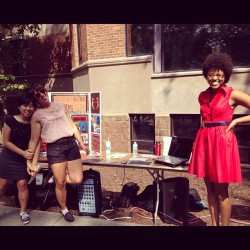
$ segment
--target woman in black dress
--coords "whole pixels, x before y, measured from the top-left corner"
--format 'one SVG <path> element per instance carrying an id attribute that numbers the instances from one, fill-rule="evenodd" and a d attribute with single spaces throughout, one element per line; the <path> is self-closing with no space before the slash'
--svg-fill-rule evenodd
<path id="1" fill-rule="evenodd" d="M 36 105 L 36 103 L 32 96 L 25 94 L 20 96 L 18 100 L 18 107 L 20 114 L 12 116 L 8 115 L 6 116 L 3 127 L 3 148 L 0 155 L 0 198 L 3 196 L 8 186 L 12 181 L 16 181 L 18 192 L 18 197 L 20 204 L 20 214 L 21 220 L 23 224 L 27 224 L 30 222 L 30 218 L 26 211 L 29 195 L 28 187 L 27 186 L 27 182 L 30 176 L 28 175 L 26 160 L 34 156 L 34 158 L 39 157 L 40 146 L 38 146 L 35 154 L 28 151 L 28 145 L 30 138 L 31 132 L 30 119 L 34 112 Z"/>

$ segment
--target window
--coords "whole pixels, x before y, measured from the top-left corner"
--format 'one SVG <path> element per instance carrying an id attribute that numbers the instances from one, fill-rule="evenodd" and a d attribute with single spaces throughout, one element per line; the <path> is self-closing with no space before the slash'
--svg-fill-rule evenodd
<path id="1" fill-rule="evenodd" d="M 200 127 L 200 115 L 192 114 L 172 114 L 170 115 L 171 125 L 171 136 L 177 136 L 195 138 L 198 130 Z M 250 127 L 250 123 L 241 123 L 243 124 L 239 124 L 234 128 L 234 132 L 237 138 L 240 156 L 240 160 L 242 164 L 243 163 L 250 164 L 250 132 L 249 134 Z M 244 115 L 234 115 L 233 119 L 243 116 Z"/>
<path id="2" fill-rule="evenodd" d="M 237 138 L 239 150 L 240 155 L 241 163 L 245 163 L 250 164 L 250 136 L 249 132 L 250 128 L 250 124 L 249 122 L 247 123 L 243 123 L 239 124 L 234 128 L 234 132 Z M 234 115 L 234 119 L 240 117 L 245 115 Z"/>
<path id="3" fill-rule="evenodd" d="M 130 114 L 130 119 L 131 139 L 131 153 L 132 151 L 132 146 L 135 141 L 137 142 L 138 146 L 138 153 L 147 154 L 154 154 L 155 134 L 155 115 L 151 114 Z"/>
<path id="4" fill-rule="evenodd" d="M 153 43 L 154 37 L 154 25 L 152 24 L 128 24 L 127 27 L 127 55 L 129 56 L 133 56 L 153 54 L 154 52 L 154 41 Z"/>
<path id="5" fill-rule="evenodd" d="M 78 62 L 80 66 L 83 62 L 82 53 L 82 42 L 81 35 L 82 37 L 81 26 L 80 24 L 77 24 L 77 36 L 78 46 L 78 50 L 79 62 Z"/>
<path id="6" fill-rule="evenodd" d="M 155 54 L 155 66 L 157 73 L 159 68 L 161 72 L 195 70 L 201 70 L 201 65 L 207 55 L 214 51 L 220 51 L 230 54 L 233 60 L 235 67 L 250 67 L 249 57 L 250 59 L 250 24 L 153 24 L 130 24 L 127 29 L 128 49 L 128 55 Z M 158 56 L 158 48 L 160 51 L 160 59 Z"/>
<path id="7" fill-rule="evenodd" d="M 172 114 L 170 115 L 171 129 L 171 136 L 177 136 L 184 137 L 195 138 L 196 135 L 199 128 L 200 128 L 201 122 L 200 118 L 201 119 L 199 114 Z"/>

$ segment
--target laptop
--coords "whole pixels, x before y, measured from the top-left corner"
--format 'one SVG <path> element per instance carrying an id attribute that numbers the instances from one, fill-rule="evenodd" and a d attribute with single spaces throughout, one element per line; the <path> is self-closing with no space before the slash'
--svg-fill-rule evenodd
<path id="1" fill-rule="evenodd" d="M 168 155 L 160 156 L 155 157 L 154 159 L 155 163 L 158 163 L 173 167 L 175 167 L 179 165 L 187 165 L 190 159 L 194 141 L 195 140 L 191 138 L 181 137 L 173 136 L 175 137 L 171 137 L 171 140 L 169 148 Z"/>

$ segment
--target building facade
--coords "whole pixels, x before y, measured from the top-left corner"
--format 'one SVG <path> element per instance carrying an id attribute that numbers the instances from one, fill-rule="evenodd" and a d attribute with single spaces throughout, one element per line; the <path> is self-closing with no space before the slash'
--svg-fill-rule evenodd
<path id="1" fill-rule="evenodd" d="M 171 31 L 180 26 L 152 24 L 149 28 L 144 25 L 137 25 L 136 30 L 132 24 L 43 24 L 39 37 L 30 41 L 32 58 L 29 62 L 29 70 L 26 74 L 15 77 L 19 81 L 37 82 L 45 83 L 52 92 L 101 92 L 101 125 L 102 137 L 101 146 L 103 150 L 108 137 L 111 142 L 113 152 L 131 152 L 133 142 L 137 141 L 140 153 L 153 153 L 155 141 L 162 141 L 163 136 L 179 136 L 194 137 L 199 126 L 200 122 L 198 96 L 200 92 L 208 87 L 199 65 L 194 67 L 186 66 L 182 69 L 176 69 L 168 62 L 170 55 L 177 63 L 179 58 L 183 57 L 187 62 L 191 58 L 186 55 L 185 42 L 194 36 L 190 33 L 195 27 L 191 25 L 182 26 L 187 29 Z M 228 85 L 250 94 L 250 67 L 243 64 L 235 68 Z M 250 138 L 246 132 L 249 124 L 239 125 L 237 134 L 241 152 L 242 162 L 250 162 Z M 167 41 L 165 35 L 171 32 L 181 41 L 179 49 L 170 43 L 163 43 L 158 41 Z M 237 108 L 234 114 L 239 115 L 249 114 L 249 110 L 242 108 Z M 212 26 L 213 34 L 217 34 L 215 25 L 208 25 L 208 33 Z M 202 47 L 197 44 L 192 40 L 194 49 Z M 204 27 L 196 27 L 200 34 Z M 181 35 L 189 35 L 189 39 L 184 39 Z M 193 55 L 198 57 L 199 53 L 194 50 Z M 12 73 L 11 68 L 6 67 L 7 72 Z M 202 59 L 208 52 L 203 50 Z M 145 49 L 144 53 L 133 52 Z M 168 52 L 163 59 L 163 50 Z M 148 34 L 147 38 L 142 39 L 143 34 Z M 247 47 L 241 54 L 242 58 Z"/>
<path id="2" fill-rule="evenodd" d="M 149 141 L 146 152 L 150 146 L 153 151 L 154 141 L 162 141 L 163 136 L 169 136 L 178 135 L 194 137 L 199 125 L 199 104 L 197 99 L 200 92 L 208 87 L 200 69 L 196 70 L 190 70 L 166 72 L 159 72 L 159 64 L 156 60 L 160 60 L 158 51 L 160 49 L 154 44 L 154 54 L 134 56 L 129 55 L 128 43 L 131 38 L 129 32 L 130 26 L 123 24 L 71 24 L 70 28 L 72 36 L 72 63 L 73 91 L 101 91 L 102 123 L 102 149 L 105 145 L 105 141 L 109 138 L 112 144 L 112 151 L 131 152 L 133 141 L 138 140 L 139 150 L 144 148 L 143 142 Z M 230 81 L 229 85 L 237 89 L 250 93 L 249 76 L 250 69 L 247 67 L 237 67 L 234 71 Z M 246 125 L 239 131 L 240 143 L 242 146 L 242 157 L 249 159 L 249 147 L 248 137 L 245 137 L 246 129 Z M 143 132 L 138 130 L 133 124 L 138 124 L 139 117 L 142 117 L 139 129 L 150 127 L 150 123 L 142 123 L 151 115 L 154 117 L 153 126 L 149 133 L 153 133 L 153 139 L 148 133 L 144 136 Z M 249 113 L 249 110 L 242 108 L 237 108 L 234 113 L 240 115 Z M 245 144 L 248 150 L 245 152 Z"/>

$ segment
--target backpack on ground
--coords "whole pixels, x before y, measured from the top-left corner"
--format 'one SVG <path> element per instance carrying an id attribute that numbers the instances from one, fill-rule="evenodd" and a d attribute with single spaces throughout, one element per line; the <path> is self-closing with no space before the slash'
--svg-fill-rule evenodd
<path id="1" fill-rule="evenodd" d="M 136 198 L 137 193 L 139 190 L 140 189 L 137 183 L 132 182 L 128 182 L 130 183 L 127 183 L 123 186 L 121 194 L 119 198 L 114 202 L 114 206 L 122 207 L 123 208 L 127 208 L 131 206 L 135 200 Z"/>
<path id="2" fill-rule="evenodd" d="M 146 188 L 138 195 L 136 197 L 133 203 L 132 204 L 133 206 L 141 208 L 149 212 L 155 213 L 155 207 L 157 187 L 155 182 L 153 182 L 153 184 L 146 186 Z"/>

